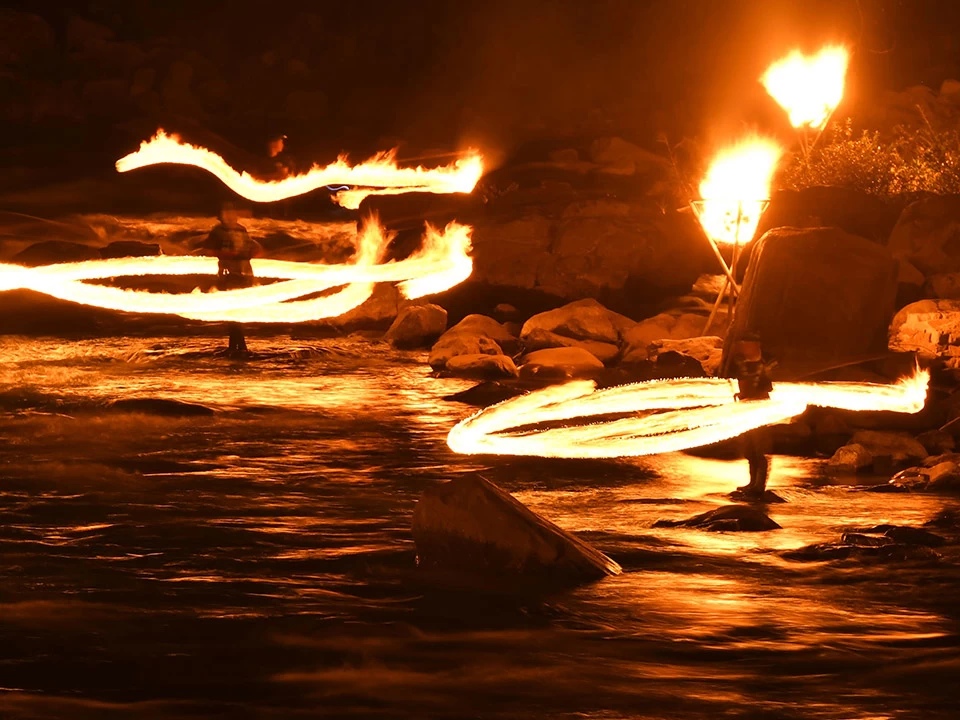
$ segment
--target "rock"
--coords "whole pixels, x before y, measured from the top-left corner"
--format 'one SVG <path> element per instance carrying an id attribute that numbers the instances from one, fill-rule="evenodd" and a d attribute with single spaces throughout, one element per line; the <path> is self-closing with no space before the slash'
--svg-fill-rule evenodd
<path id="1" fill-rule="evenodd" d="M 457 570 L 486 574 L 539 578 L 576 583 L 586 582 L 621 573 L 621 567 L 605 555 L 531 511 L 497 486 L 478 476 L 464 476 L 424 491 L 414 509 L 413 534 L 421 567 Z"/>
<path id="2" fill-rule="evenodd" d="M 667 356 L 671 353 L 675 353 L 682 358 L 686 358 L 696 362 L 702 372 L 703 377 L 715 375 L 720 364 L 723 350 L 723 339 L 715 336 L 705 336 L 681 340 L 659 340 L 650 344 L 648 358 L 655 361 L 658 367 L 676 365 L 676 359 Z M 699 372 L 694 376 L 700 376 Z"/>
<path id="3" fill-rule="evenodd" d="M 593 162 L 603 166 L 602 172 L 618 175 L 653 175 L 666 179 L 672 172 L 672 168 L 668 160 L 618 137 L 609 137 L 595 140 L 591 145 L 590 154 Z"/>
<path id="4" fill-rule="evenodd" d="M 517 320 L 519 315 L 517 308 L 507 303 L 498 303 L 495 307 L 493 312 L 499 322 L 512 322 Z"/>
<path id="5" fill-rule="evenodd" d="M 54 29 L 40 16 L 5 8 L 0 8 L 0 68 L 24 67 L 56 57 L 56 37 Z"/>
<path id="6" fill-rule="evenodd" d="M 409 305 L 402 308 L 388 330 L 383 339 L 398 348 L 417 348 L 429 345 L 441 336 L 446 329 L 447 321 L 447 311 L 438 305 L 430 304 L 422 305 Z"/>
<path id="7" fill-rule="evenodd" d="M 783 557 L 790 560 L 805 562 L 817 562 L 855 558 L 859 560 L 927 561 L 939 561 L 940 555 L 928 547 L 894 542 L 881 542 L 877 545 L 865 544 L 861 545 L 842 541 L 838 543 L 820 543 L 782 553 Z"/>
<path id="8" fill-rule="evenodd" d="M 888 345 L 891 350 L 901 352 L 915 352 L 926 358 L 940 358 L 947 368 L 953 370 L 960 368 L 960 300 L 932 300 L 928 299 L 909 304 L 900 310 L 892 320 L 889 330 Z"/>
<path id="9" fill-rule="evenodd" d="M 764 531 L 782 528 L 759 508 L 754 506 L 737 504 L 720 507 L 685 520 L 676 521 L 660 520 L 654 523 L 654 527 L 675 527 L 680 526 L 697 528 L 714 531 L 745 531 L 749 532 Z"/>
<path id="10" fill-rule="evenodd" d="M 445 364 L 446 373 L 462 377 L 482 379 L 487 379 L 518 376 L 518 370 L 512 359 L 505 355 L 473 354 L 452 356 Z"/>
<path id="11" fill-rule="evenodd" d="M 606 364 L 613 362 L 621 354 L 618 345 L 591 340 L 577 340 L 537 328 L 522 337 L 526 351 L 532 351 L 550 348 L 573 347 L 584 349 Z"/>
<path id="12" fill-rule="evenodd" d="M 867 450 L 875 461 L 879 458 L 888 458 L 895 465 L 900 465 L 914 461 L 922 460 L 928 456 L 927 450 L 915 439 L 908 434 L 870 430 L 858 430 L 852 437 L 851 444 L 859 444 Z"/>
<path id="13" fill-rule="evenodd" d="M 595 300 L 590 298 L 570 303 L 562 307 L 535 315 L 524 324 L 519 338 L 525 342 L 530 334 L 536 331 L 544 331 L 576 340 L 593 341 L 616 345 L 620 343 L 623 335 L 636 323 L 629 318 L 609 310 Z"/>
<path id="14" fill-rule="evenodd" d="M 960 465 L 954 461 L 946 461 L 935 465 L 926 469 L 924 473 L 928 481 L 927 489 L 934 491 L 952 491 L 960 489 Z"/>
<path id="15" fill-rule="evenodd" d="M 189 417 L 212 416 L 216 412 L 211 408 L 199 404 L 161 398 L 125 398 L 113 401 L 109 405 L 110 409 L 125 412 L 172 417 Z"/>
<path id="16" fill-rule="evenodd" d="M 953 436 L 949 433 L 941 430 L 932 430 L 922 433 L 916 437 L 917 441 L 921 443 L 930 455 L 939 455 L 954 451 L 955 443 Z"/>
<path id="17" fill-rule="evenodd" d="M 652 352 L 654 343 L 661 340 L 685 340 L 700 337 L 706 324 L 707 316 L 687 313 L 677 314 L 665 312 L 642 321 L 633 326 L 624 336 L 625 347 L 622 362 L 629 363 L 642 362 L 656 356 Z M 714 328 L 718 325 L 715 320 Z"/>
<path id="18" fill-rule="evenodd" d="M 914 545 L 919 545 L 927 547 L 940 547 L 946 544 L 945 538 L 929 531 L 919 528 L 915 528 L 907 526 L 886 525 L 884 526 L 878 526 L 872 529 L 873 532 L 883 532 L 885 536 L 898 543 Z"/>
<path id="19" fill-rule="evenodd" d="M 873 461 L 873 457 L 869 450 L 863 445 L 858 443 L 852 443 L 839 448 L 833 455 L 828 462 L 830 468 L 837 471 L 855 473 L 868 468 L 872 466 Z"/>
<path id="20" fill-rule="evenodd" d="M 887 243 L 900 215 L 900 207 L 858 190 L 844 187 L 811 187 L 798 190 L 782 190 L 773 192 L 769 207 L 760 220 L 755 237 L 762 237 L 766 232 L 775 228 L 836 228 L 852 235 L 863 237 L 882 245 Z"/>
<path id="21" fill-rule="evenodd" d="M 960 299 L 960 272 L 953 272 L 951 273 L 940 273 L 930 276 L 928 282 L 932 295 L 937 298 L 944 299 Z"/>
<path id="22" fill-rule="evenodd" d="M 12 257 L 12 263 L 30 267 L 59 263 L 88 261 L 101 258 L 100 252 L 94 248 L 74 242 L 55 240 L 48 240 L 32 244 Z"/>
<path id="23" fill-rule="evenodd" d="M 498 381 L 485 381 L 466 390 L 443 397 L 443 400 L 450 402 L 459 402 L 476 407 L 486 407 L 520 395 L 525 391 L 515 383 L 506 384 Z"/>
<path id="24" fill-rule="evenodd" d="M 798 229 L 780 228 L 768 232 L 761 238 L 750 260 L 725 350 L 731 352 L 735 341 L 749 331 L 759 332 L 765 350 L 780 361 L 779 372 L 786 376 L 800 374 L 811 367 L 824 367 L 883 352 L 896 297 L 898 265 L 887 249 L 868 240 L 831 228 Z"/>
<path id="25" fill-rule="evenodd" d="M 936 274 L 960 272 L 960 198 L 956 196 L 930 196 L 913 202 L 904 209 L 890 237 L 889 248 L 895 258 L 908 260 L 927 276 Z"/>
<path id="26" fill-rule="evenodd" d="M 428 363 L 435 370 L 443 369 L 452 358 L 459 356 L 471 356 L 480 354 L 489 355 L 502 355 L 503 351 L 496 342 L 484 336 L 475 336 L 464 334 L 454 334 L 450 335 L 448 331 L 433 347 L 429 356 Z"/>
<path id="27" fill-rule="evenodd" d="M 482 315 L 474 314 L 466 317 L 444 333 L 432 347 L 428 363 L 436 370 L 444 367 L 450 358 L 459 355 L 472 355 L 476 354 L 497 355 L 514 352 L 518 344 L 516 338 L 502 325 L 493 319 Z"/>
<path id="28" fill-rule="evenodd" d="M 156 243 L 146 243 L 138 241 L 125 240 L 123 241 L 115 241 L 100 249 L 100 256 L 105 259 L 127 257 L 135 257 L 156 256 L 161 254 L 160 245 Z"/>
<path id="29" fill-rule="evenodd" d="M 376 284 L 372 295 L 365 302 L 341 315 L 333 318 L 329 318 L 318 322 L 318 326 L 334 328 L 341 332 L 349 330 L 364 329 L 382 329 L 388 327 L 397 316 L 401 298 L 396 286 L 386 283 Z"/>
<path id="30" fill-rule="evenodd" d="M 524 356 L 519 370 L 521 377 L 528 379 L 534 379 L 557 381 L 576 378 L 585 378 L 594 377 L 604 369 L 603 363 L 593 355 L 582 348 L 572 347 L 568 348 L 554 348 L 535 351 Z"/>
<path id="31" fill-rule="evenodd" d="M 903 285 L 923 286 L 926 281 L 924 274 L 911 263 L 904 259 L 899 259 L 898 278 L 898 284 Z"/>

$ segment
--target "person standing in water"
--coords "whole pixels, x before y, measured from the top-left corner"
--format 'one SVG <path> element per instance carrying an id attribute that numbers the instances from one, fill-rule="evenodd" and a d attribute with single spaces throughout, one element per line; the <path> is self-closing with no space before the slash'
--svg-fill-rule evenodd
<path id="1" fill-rule="evenodd" d="M 199 246 L 200 249 L 212 251 L 218 259 L 218 274 L 216 286 L 219 290 L 230 290 L 251 287 L 255 284 L 251 263 L 251 259 L 262 254 L 262 246 L 250 238 L 246 229 L 238 222 L 239 214 L 236 207 L 231 203 L 223 203 L 219 217 L 220 222 Z M 243 327 L 240 323 L 232 322 L 228 324 L 229 345 L 228 350 L 229 355 L 244 355 L 248 353 Z"/>
<path id="2" fill-rule="evenodd" d="M 740 388 L 735 400 L 741 402 L 769 399 L 773 384 L 767 374 L 768 366 L 763 363 L 760 339 L 756 333 L 747 333 L 735 344 L 736 377 Z M 746 433 L 742 436 L 743 453 L 749 464 L 750 480 L 748 484 L 735 490 L 735 494 L 755 498 L 762 498 L 765 494 L 769 468 L 770 439 L 769 428 L 761 427 Z"/>

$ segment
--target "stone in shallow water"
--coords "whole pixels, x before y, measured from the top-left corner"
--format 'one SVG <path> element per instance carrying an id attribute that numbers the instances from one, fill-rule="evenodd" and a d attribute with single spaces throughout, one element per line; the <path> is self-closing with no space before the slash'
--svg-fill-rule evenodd
<path id="1" fill-rule="evenodd" d="M 398 348 L 414 348 L 427 346 L 441 336 L 447 326 L 447 313 L 445 309 L 435 304 L 423 304 L 403 307 L 384 336 L 384 340 Z"/>
<path id="2" fill-rule="evenodd" d="M 213 409 L 203 405 L 162 398 L 126 398 L 112 401 L 108 407 L 119 411 L 171 417 L 186 417 L 209 416 L 216 414 Z"/>
<path id="3" fill-rule="evenodd" d="M 586 582 L 621 573 L 620 566 L 604 554 L 530 510 L 506 492 L 480 476 L 465 476 L 426 490 L 421 496 L 414 511 L 413 530 L 420 565 L 427 568 L 555 580 L 574 583 Z"/>
<path id="4" fill-rule="evenodd" d="M 624 334 L 636 323 L 629 318 L 609 310 L 594 299 L 585 299 L 570 303 L 562 307 L 535 315 L 524 324 L 521 333 L 521 340 L 526 341 L 529 336 L 537 331 L 543 331 L 581 341 L 594 341 L 618 346 Z"/>
<path id="5" fill-rule="evenodd" d="M 472 355 L 459 355 L 452 358 L 446 363 L 445 373 L 462 377 L 484 379 L 512 377 L 517 377 L 518 371 L 512 359 L 504 355 L 470 354 Z"/>
<path id="6" fill-rule="evenodd" d="M 537 350 L 524 356 L 520 371 L 521 377 L 529 379 L 548 379 L 560 381 L 568 379 L 596 377 L 604 368 L 603 363 L 597 358 L 585 349 L 573 347 Z"/>
<path id="7" fill-rule="evenodd" d="M 723 506 L 687 519 L 678 521 L 660 520 L 654 523 L 654 527 L 692 527 L 712 531 L 740 531 L 753 532 L 780 529 L 781 527 L 758 507 L 740 504 Z"/>

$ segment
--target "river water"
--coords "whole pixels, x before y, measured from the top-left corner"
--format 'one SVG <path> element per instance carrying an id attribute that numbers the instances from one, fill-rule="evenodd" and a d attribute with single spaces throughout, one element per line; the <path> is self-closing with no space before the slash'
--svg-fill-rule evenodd
<path id="1" fill-rule="evenodd" d="M 959 506 L 955 499 L 937 495 L 871 493 L 827 478 L 816 460 L 774 457 L 771 484 L 788 502 L 769 509 L 783 529 L 761 533 L 715 533 L 685 528 L 653 529 L 655 520 L 687 517 L 727 502 L 723 495 L 744 482 L 745 464 L 676 454 L 630 461 L 578 462 L 456 456 L 445 447 L 446 432 L 472 409 L 441 399 L 469 382 L 431 378 L 423 356 L 356 339 L 318 341 L 308 348 L 284 338 L 252 338 L 253 361 L 237 363 L 215 352 L 211 338 L 117 338 L 76 341 L 7 337 L 0 340 L 0 716 L 32 718 L 304 717 L 535 718 L 957 718 L 959 552 L 955 543 L 939 549 L 940 558 L 901 560 L 874 558 L 805 562 L 783 556 L 789 550 L 838 539 L 845 529 L 888 523 L 917 526 Z M 548 597 L 443 590 L 422 582 L 409 527 L 419 492 L 456 475 L 480 471 L 533 509 L 596 545 L 624 566 L 624 575 Z M 132 397 L 203 403 L 214 414 L 180 417 L 148 407 L 132 412 L 109 407 L 111 401 Z M 936 529 L 956 543 L 956 529 Z"/>

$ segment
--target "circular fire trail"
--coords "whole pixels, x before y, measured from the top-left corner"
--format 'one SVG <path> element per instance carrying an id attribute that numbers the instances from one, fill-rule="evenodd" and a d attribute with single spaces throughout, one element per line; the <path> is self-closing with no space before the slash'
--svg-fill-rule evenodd
<path id="1" fill-rule="evenodd" d="M 778 423 L 802 414 L 809 405 L 859 411 L 880 410 L 908 413 L 920 412 L 925 403 L 929 373 L 921 371 L 892 385 L 856 382 L 776 383 L 768 400 L 736 402 L 737 380 L 706 378 L 652 381 L 597 390 L 593 381 L 577 381 L 540 390 L 493 405 L 458 423 L 449 433 L 447 441 L 451 449 L 460 454 L 492 454 L 568 458 L 609 458 L 638 456 L 678 451 L 728 440 L 759 427 Z M 607 415 L 629 415 L 620 419 L 537 429 L 541 425 Z"/>
<path id="2" fill-rule="evenodd" d="M 380 263 L 389 238 L 379 224 L 370 221 L 360 230 L 355 263 L 337 265 L 258 259 L 251 261 L 256 276 L 282 281 L 254 287 L 226 291 L 173 294 L 128 290 L 83 282 L 90 280 L 133 276 L 217 274 L 217 258 L 198 256 L 166 256 L 127 258 L 49 265 L 32 268 L 0 263 L 0 290 L 28 289 L 71 302 L 127 312 L 171 314 L 198 320 L 262 323 L 296 323 L 338 316 L 364 303 L 372 294 L 376 282 L 397 282 L 404 296 L 411 299 L 443 291 L 465 280 L 472 273 L 472 260 L 469 255 L 471 227 L 452 223 L 441 232 L 427 225 L 422 248 L 403 261 Z M 341 286 L 341 291 L 321 297 L 296 300 Z"/>
<path id="3" fill-rule="evenodd" d="M 370 195 L 393 195 L 411 192 L 425 192 L 443 194 L 471 192 L 483 173 L 482 157 L 474 152 L 448 165 L 434 168 L 398 167 L 394 152 L 381 153 L 366 161 L 351 167 L 343 156 L 325 167 L 315 165 L 307 172 L 277 180 L 262 180 L 234 169 L 219 155 L 208 149 L 185 143 L 177 135 L 168 135 L 161 128 L 152 139 L 142 142 L 138 150 L 116 161 L 116 169 L 122 173 L 157 164 L 177 164 L 194 166 L 212 174 L 234 192 L 252 202 L 265 203 L 283 200 L 308 193 L 327 186 L 347 186 L 354 189 L 341 190 L 332 196 L 333 201 L 348 209 L 357 209 L 364 198 Z"/>

